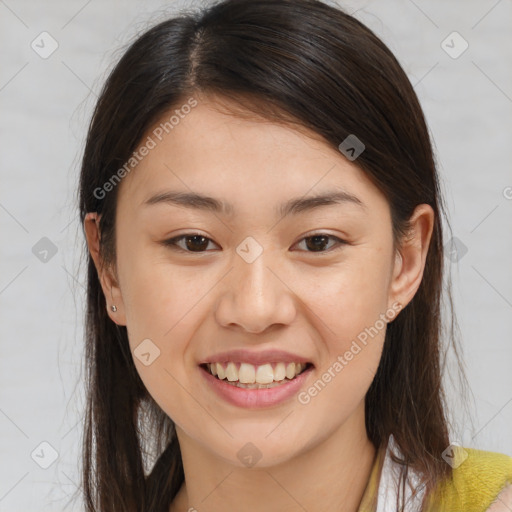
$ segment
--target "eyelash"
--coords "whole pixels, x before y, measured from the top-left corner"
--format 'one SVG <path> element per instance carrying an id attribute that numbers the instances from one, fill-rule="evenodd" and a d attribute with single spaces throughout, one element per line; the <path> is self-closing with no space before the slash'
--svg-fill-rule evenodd
<path id="1" fill-rule="evenodd" d="M 191 251 L 183 248 L 177 245 L 177 242 L 190 237 L 197 236 L 202 237 L 211 242 L 214 242 L 200 233 L 188 233 L 169 239 L 163 241 L 162 244 L 165 246 L 178 251 L 194 254 L 201 254 L 207 252 L 211 252 L 206 250 L 202 251 Z M 314 233 L 302 238 L 298 243 L 311 238 L 320 237 L 326 237 L 330 239 L 335 240 L 339 247 L 335 246 L 323 251 L 304 251 L 313 254 L 324 254 L 336 250 L 341 249 L 343 245 L 347 245 L 349 243 L 338 237 L 322 232 Z"/>

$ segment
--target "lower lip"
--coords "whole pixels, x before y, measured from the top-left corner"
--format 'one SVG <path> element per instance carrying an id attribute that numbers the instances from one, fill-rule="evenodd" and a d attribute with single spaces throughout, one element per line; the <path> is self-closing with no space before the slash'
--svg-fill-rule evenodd
<path id="1" fill-rule="evenodd" d="M 260 408 L 273 406 L 282 403 L 298 392 L 313 369 L 312 365 L 292 380 L 275 387 L 267 389 L 250 389 L 237 387 L 215 377 L 201 366 L 199 368 L 207 382 L 219 396 L 231 404 L 239 407 L 248 408 Z"/>

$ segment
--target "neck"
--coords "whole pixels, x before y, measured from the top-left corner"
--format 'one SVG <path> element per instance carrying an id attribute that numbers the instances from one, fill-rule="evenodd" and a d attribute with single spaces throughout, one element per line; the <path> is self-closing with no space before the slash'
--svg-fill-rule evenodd
<path id="1" fill-rule="evenodd" d="M 177 426 L 177 430 L 183 461 L 185 482 L 172 504 L 170 512 L 185 512 L 197 510 L 204 512 L 224 512 L 228 510 L 250 510 L 254 512 L 273 510 L 288 512 L 320 511 L 325 512 L 357 512 L 369 478 L 376 452 L 375 448 L 367 437 L 364 422 L 364 403 L 344 424 L 326 438 L 308 449 L 279 464 L 263 467 L 241 468 L 231 464 L 189 437 Z"/>

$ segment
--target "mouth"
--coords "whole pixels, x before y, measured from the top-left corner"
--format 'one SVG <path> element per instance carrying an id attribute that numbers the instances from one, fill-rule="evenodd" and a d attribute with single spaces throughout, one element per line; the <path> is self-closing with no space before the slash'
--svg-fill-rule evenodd
<path id="1" fill-rule="evenodd" d="M 300 375 L 314 367 L 312 363 L 301 363 L 287 362 L 267 363 L 260 365 L 255 365 L 243 362 L 235 362 L 229 361 L 221 363 L 203 363 L 198 366 L 217 379 L 235 387 L 247 389 L 268 389 L 281 386 L 296 379 Z"/>

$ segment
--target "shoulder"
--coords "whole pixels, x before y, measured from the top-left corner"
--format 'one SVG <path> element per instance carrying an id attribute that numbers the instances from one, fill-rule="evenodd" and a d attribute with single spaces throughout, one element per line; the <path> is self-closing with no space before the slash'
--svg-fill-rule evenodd
<path id="1" fill-rule="evenodd" d="M 467 512 L 495 512 L 512 510 L 512 457 L 505 454 L 462 447 L 452 445 L 453 449 L 446 460 L 453 466 L 453 474 L 451 479 L 440 484 L 433 495 L 438 501 L 434 509 Z"/>
<path id="2" fill-rule="evenodd" d="M 488 508 L 486 512 L 510 512 L 512 509 L 512 484 L 508 483 L 505 488 L 501 491 L 490 507 Z"/>

